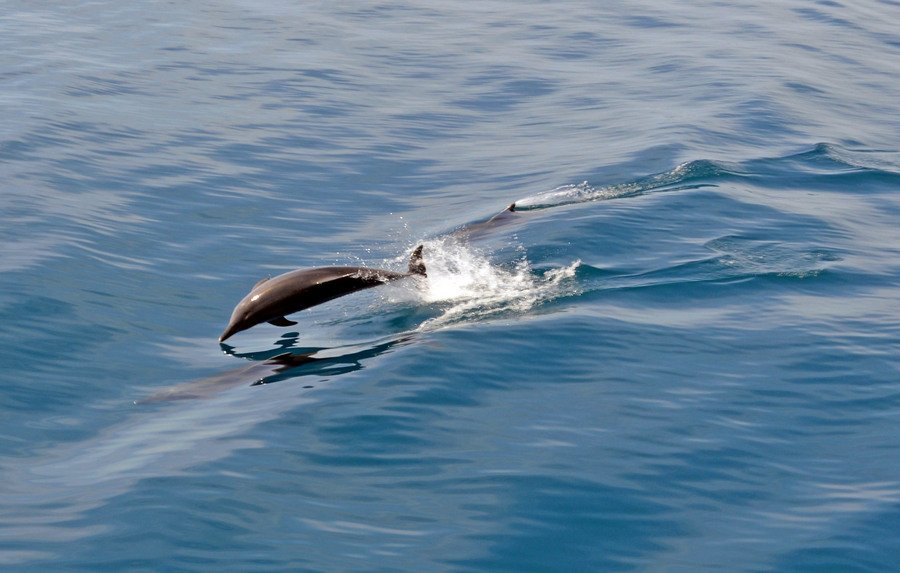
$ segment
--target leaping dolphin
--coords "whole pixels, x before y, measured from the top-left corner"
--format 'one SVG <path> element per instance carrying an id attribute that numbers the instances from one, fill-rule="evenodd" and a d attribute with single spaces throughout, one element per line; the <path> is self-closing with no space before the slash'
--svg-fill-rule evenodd
<path id="1" fill-rule="evenodd" d="M 234 334 L 264 322 L 284 327 L 296 324 L 285 316 L 351 293 L 411 276 L 426 277 L 426 269 L 422 256 L 423 245 L 419 245 L 411 254 L 407 273 L 361 267 L 326 267 L 295 270 L 275 277 L 260 280 L 235 308 L 227 326 L 218 340 L 223 342 Z"/>

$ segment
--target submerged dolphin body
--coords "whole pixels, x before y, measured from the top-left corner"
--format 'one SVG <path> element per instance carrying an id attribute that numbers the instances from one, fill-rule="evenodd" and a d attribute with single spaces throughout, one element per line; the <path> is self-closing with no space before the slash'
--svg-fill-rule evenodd
<path id="1" fill-rule="evenodd" d="M 257 283 L 235 308 L 227 326 L 219 338 L 220 343 L 237 333 L 264 322 L 279 326 L 292 326 L 297 322 L 288 320 L 285 316 L 354 292 L 412 276 L 426 276 L 426 269 L 422 257 L 423 246 L 419 245 L 412 253 L 406 273 L 360 267 L 327 267 L 295 270 Z"/>
<path id="2" fill-rule="evenodd" d="M 505 225 L 516 220 L 516 203 L 512 203 L 504 210 L 485 221 L 467 225 L 451 233 L 451 236 L 460 239 L 473 239 L 478 238 L 485 234 L 491 229 Z"/>

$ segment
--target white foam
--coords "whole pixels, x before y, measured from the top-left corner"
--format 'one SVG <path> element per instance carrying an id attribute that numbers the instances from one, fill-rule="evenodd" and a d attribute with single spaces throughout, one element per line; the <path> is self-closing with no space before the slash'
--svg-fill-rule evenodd
<path id="1" fill-rule="evenodd" d="M 641 178 L 634 181 L 595 187 L 585 181 L 579 184 L 568 184 L 515 201 L 516 209 L 523 211 L 550 208 L 585 202 L 602 201 L 638 195 L 650 192 L 669 191 L 678 189 L 692 179 L 706 176 L 719 172 L 738 172 L 737 168 L 731 167 L 726 170 L 724 164 L 704 160 L 684 162 L 671 170 Z"/>
<path id="2" fill-rule="evenodd" d="M 593 187 L 585 181 L 576 185 L 564 185 L 551 190 L 520 199 L 515 202 L 516 210 L 528 210 L 562 206 L 571 204 L 618 198 L 638 193 L 643 189 L 639 183 L 625 183 L 600 187 Z"/>
<path id="3" fill-rule="evenodd" d="M 486 255 L 470 245 L 446 238 L 426 242 L 424 255 L 428 276 L 427 280 L 419 282 L 417 289 L 406 290 L 421 303 L 436 308 L 440 314 L 423 322 L 417 330 L 430 330 L 450 324 L 479 320 L 489 317 L 523 313 L 540 303 L 574 291 L 574 281 L 570 281 L 581 262 L 576 261 L 567 266 L 542 272 L 535 272 L 524 255 L 510 264 L 500 265 L 493 263 Z"/>

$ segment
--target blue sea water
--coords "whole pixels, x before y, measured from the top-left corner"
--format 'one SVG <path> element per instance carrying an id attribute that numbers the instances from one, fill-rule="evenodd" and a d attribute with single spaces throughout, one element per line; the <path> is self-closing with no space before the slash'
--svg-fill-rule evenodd
<path id="1" fill-rule="evenodd" d="M 900 559 L 900 4 L 893 0 L 634 2 L 164 2 L 4 2 L 0 14 L 0 474 L 0 569 L 10 571 L 897 571 Z M 299 267 L 358 264 L 401 269 L 412 247 L 423 242 L 430 278 L 373 288 L 294 315 L 296 327 L 259 326 L 217 344 L 233 307 L 258 279 Z M 489 219 L 516 201 L 516 214 L 467 238 L 452 232 Z"/>

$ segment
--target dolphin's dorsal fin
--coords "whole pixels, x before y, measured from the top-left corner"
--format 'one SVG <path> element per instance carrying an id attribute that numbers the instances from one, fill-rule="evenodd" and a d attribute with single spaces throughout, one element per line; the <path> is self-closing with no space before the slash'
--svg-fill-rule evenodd
<path id="1" fill-rule="evenodd" d="M 251 290 L 254 289 L 258 287 L 269 280 L 270 280 L 270 277 L 265 277 L 257 282 L 251 289 Z"/>
<path id="2" fill-rule="evenodd" d="M 506 211 L 513 212 L 515 212 L 516 207 L 516 203 L 514 202 L 507 207 Z"/>
<path id="3" fill-rule="evenodd" d="M 292 321 L 282 316 L 281 317 L 277 317 L 267 321 L 270 324 L 276 326 L 285 327 L 292 326 L 298 323 L 296 321 Z"/>
<path id="4" fill-rule="evenodd" d="M 426 267 L 422 255 L 423 245 L 419 245 L 413 252 L 410 258 L 408 268 L 408 273 L 421 276 L 427 276 L 426 271 Z"/>

